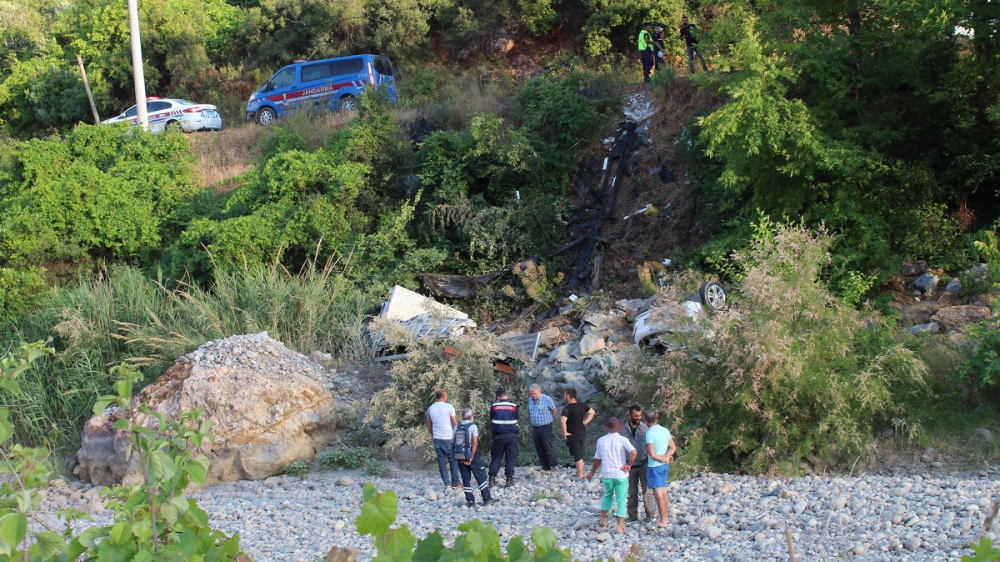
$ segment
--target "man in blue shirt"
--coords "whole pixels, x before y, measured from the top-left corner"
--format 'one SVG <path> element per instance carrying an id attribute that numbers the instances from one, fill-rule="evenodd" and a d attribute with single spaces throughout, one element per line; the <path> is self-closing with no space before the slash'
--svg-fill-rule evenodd
<path id="1" fill-rule="evenodd" d="M 489 472 L 489 486 L 495 486 L 502 459 L 506 460 L 505 467 L 506 487 L 511 487 L 514 482 L 515 463 L 518 452 L 518 411 L 517 406 L 508 400 L 508 393 L 503 387 L 496 390 L 497 402 L 492 404 L 490 411 L 493 439 Z"/>
<path id="2" fill-rule="evenodd" d="M 658 423 L 659 419 L 657 411 L 650 411 L 645 414 L 645 420 L 648 427 L 646 438 L 648 456 L 647 471 L 647 478 L 649 486 L 653 491 L 659 513 L 658 527 L 664 528 L 668 526 L 668 516 L 669 502 L 666 489 L 669 465 L 672 461 L 676 448 L 674 441 L 669 431 Z"/>
<path id="3" fill-rule="evenodd" d="M 557 414 L 557 410 L 552 398 L 541 393 L 541 387 L 537 384 L 532 384 L 529 388 L 529 394 L 528 407 L 532 428 L 533 439 L 537 454 L 543 471 L 548 471 L 558 467 L 558 461 L 552 438 L 552 424 Z"/>

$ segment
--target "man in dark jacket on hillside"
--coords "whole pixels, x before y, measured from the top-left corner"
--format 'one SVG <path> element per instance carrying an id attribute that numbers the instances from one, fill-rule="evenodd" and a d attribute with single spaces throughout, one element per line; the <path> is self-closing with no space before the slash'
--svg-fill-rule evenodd
<path id="1" fill-rule="evenodd" d="M 508 392 L 500 387 L 496 392 L 497 402 L 493 403 L 490 410 L 493 437 L 489 475 L 489 486 L 495 486 L 502 459 L 506 460 L 505 467 L 506 487 L 512 486 L 514 481 L 515 465 L 518 452 L 518 407 L 508 400 Z"/>
<path id="2" fill-rule="evenodd" d="M 689 67 L 691 74 L 695 74 L 694 61 L 694 56 L 696 53 L 700 60 L 704 71 L 708 71 L 707 66 L 698 46 L 699 41 L 697 35 L 697 27 L 689 23 L 687 16 L 682 16 L 682 24 L 679 29 L 680 39 L 685 41 L 687 53 L 689 61 Z"/>

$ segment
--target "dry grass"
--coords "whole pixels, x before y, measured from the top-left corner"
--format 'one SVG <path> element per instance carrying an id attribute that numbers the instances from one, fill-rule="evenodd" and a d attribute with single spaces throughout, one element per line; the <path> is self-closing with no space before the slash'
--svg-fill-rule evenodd
<path id="1" fill-rule="evenodd" d="M 228 191 L 237 185 L 232 180 L 251 170 L 261 155 L 260 148 L 264 140 L 273 133 L 273 129 L 249 123 L 215 132 L 192 134 L 191 146 L 196 161 L 195 170 L 204 188 L 213 188 L 218 192 Z M 283 119 L 278 126 L 302 137 L 311 148 L 316 149 L 326 144 L 336 131 L 343 127 L 353 118 L 354 114 L 304 112 Z"/>
<path id="2" fill-rule="evenodd" d="M 439 102 L 433 109 L 433 120 L 441 126 L 457 130 L 463 130 L 471 117 L 477 114 L 493 114 L 502 115 L 507 107 L 507 100 L 513 95 L 491 76 L 473 72 L 469 72 L 449 82 L 441 88 Z"/>
<path id="3" fill-rule="evenodd" d="M 218 132 L 200 133 L 192 136 L 192 151 L 196 160 L 195 171 L 204 187 L 210 187 L 222 184 L 250 170 L 259 154 L 258 148 L 264 131 L 256 125 L 248 124 L 238 127 L 228 128 Z"/>

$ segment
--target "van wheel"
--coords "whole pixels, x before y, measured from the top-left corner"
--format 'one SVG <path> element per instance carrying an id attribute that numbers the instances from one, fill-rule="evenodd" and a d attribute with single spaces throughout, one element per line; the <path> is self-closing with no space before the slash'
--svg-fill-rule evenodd
<path id="1" fill-rule="evenodd" d="M 723 286 L 717 281 L 707 281 L 700 286 L 699 291 L 699 295 L 702 301 L 703 305 L 707 307 L 710 311 L 720 311 L 725 309 L 726 303 L 726 292 Z"/>
<path id="2" fill-rule="evenodd" d="M 338 111 L 343 112 L 353 111 L 357 110 L 357 103 L 354 97 L 349 95 L 344 95 L 338 102 Z"/>
<path id="3" fill-rule="evenodd" d="M 264 107 L 258 111 L 256 118 L 259 125 L 266 126 L 271 124 L 278 118 L 274 110 L 268 107 Z"/>

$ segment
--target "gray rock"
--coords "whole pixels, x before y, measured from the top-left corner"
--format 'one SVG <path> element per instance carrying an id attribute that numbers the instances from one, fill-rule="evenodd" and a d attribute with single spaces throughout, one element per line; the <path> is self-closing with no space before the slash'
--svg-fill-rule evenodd
<path id="1" fill-rule="evenodd" d="M 903 543 L 903 547 L 907 550 L 912 552 L 917 550 L 921 544 L 921 540 L 917 537 L 912 537 L 907 539 Z"/>
<path id="2" fill-rule="evenodd" d="M 596 535 L 595 539 L 599 542 L 603 542 L 607 541 L 611 539 L 611 535 L 609 533 L 605 532 L 601 532 Z"/>
<path id="3" fill-rule="evenodd" d="M 946 285 L 944 291 L 946 292 L 959 293 L 962 289 L 962 284 L 960 278 L 952 278 Z"/>
<path id="4" fill-rule="evenodd" d="M 981 427 L 976 429 L 975 433 L 977 438 L 983 441 L 988 442 L 993 442 L 993 437 L 992 432 L 986 428 Z"/>
<path id="5" fill-rule="evenodd" d="M 352 478 L 348 476 L 341 476 L 336 483 L 339 486 L 350 486 L 354 484 L 354 482 Z"/>
<path id="6" fill-rule="evenodd" d="M 801 515 L 805 510 L 808 505 L 806 501 L 798 501 L 794 506 L 793 510 L 796 515 Z"/>
<path id="7" fill-rule="evenodd" d="M 719 527 L 713 526 L 709 526 L 705 531 L 705 536 L 710 539 L 715 539 L 722 535 L 722 531 Z"/>
<path id="8" fill-rule="evenodd" d="M 922 261 L 917 261 L 912 264 L 904 265 L 901 270 L 901 274 L 908 277 L 915 277 L 923 274 L 928 270 L 928 266 L 926 262 Z"/>
<path id="9" fill-rule="evenodd" d="M 912 282 L 912 286 L 926 294 L 930 294 L 935 291 L 939 282 L 939 278 L 935 275 L 931 273 L 924 273 Z"/>
<path id="10" fill-rule="evenodd" d="M 982 263 L 972 267 L 962 272 L 961 276 L 966 278 L 985 279 L 989 272 L 988 264 Z"/>
<path id="11" fill-rule="evenodd" d="M 603 337 L 595 333 L 587 333 L 580 341 L 580 351 L 582 355 L 591 355 L 605 348 L 605 341 Z"/>
<path id="12" fill-rule="evenodd" d="M 916 325 L 906 328 L 905 331 L 913 335 L 918 335 L 916 336 L 934 334 L 938 333 L 940 327 L 937 322 L 928 322 L 930 323 Z"/>

